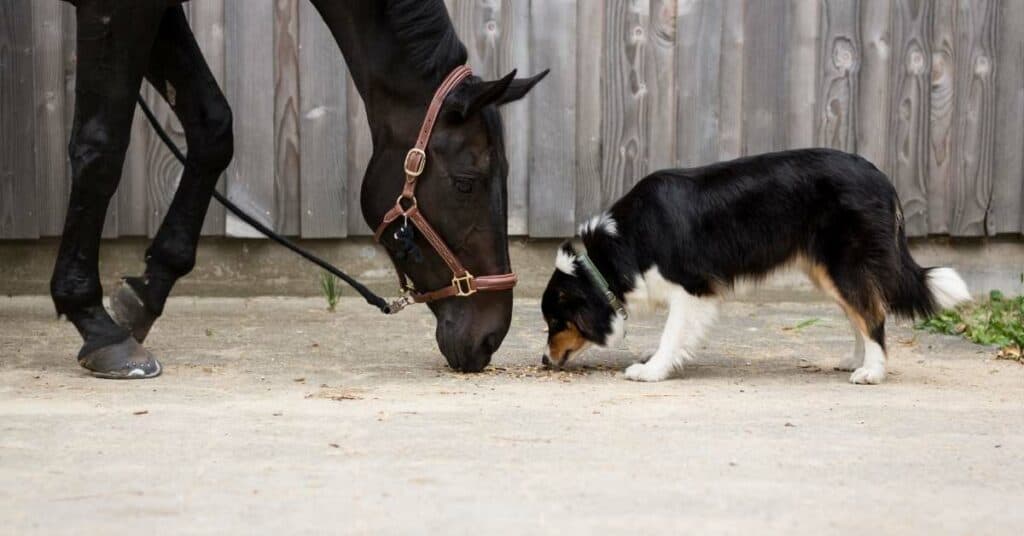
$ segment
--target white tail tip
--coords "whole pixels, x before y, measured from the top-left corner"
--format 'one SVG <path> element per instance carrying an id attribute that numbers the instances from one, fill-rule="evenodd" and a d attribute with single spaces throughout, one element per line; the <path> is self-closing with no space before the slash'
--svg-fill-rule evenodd
<path id="1" fill-rule="evenodd" d="M 927 286 L 936 304 L 943 309 L 950 309 L 961 303 L 970 301 L 972 298 L 965 282 L 954 269 L 946 267 L 928 269 L 926 277 Z"/>

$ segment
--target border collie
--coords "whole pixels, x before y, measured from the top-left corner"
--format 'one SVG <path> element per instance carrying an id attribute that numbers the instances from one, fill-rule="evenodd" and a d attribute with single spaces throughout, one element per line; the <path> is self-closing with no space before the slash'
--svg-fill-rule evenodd
<path id="1" fill-rule="evenodd" d="M 549 332 L 544 364 L 559 367 L 591 343 L 608 347 L 623 336 L 625 322 L 634 307 L 667 306 L 667 321 L 657 349 L 646 362 L 633 364 L 625 370 L 626 379 L 659 382 L 680 373 L 715 319 L 722 295 L 739 279 L 758 279 L 785 265 L 798 265 L 817 287 L 837 302 L 849 320 L 856 340 L 854 352 L 838 366 L 851 372 L 850 383 L 879 384 L 886 377 L 885 314 L 922 318 L 971 298 L 965 283 L 953 268 L 921 268 L 909 254 L 898 195 L 887 177 L 867 160 L 855 155 L 828 149 L 804 149 L 753 156 L 697 168 L 659 171 L 647 176 L 607 211 L 581 226 L 582 246 L 567 242 L 557 251 L 556 268 L 543 295 L 542 310 Z"/>

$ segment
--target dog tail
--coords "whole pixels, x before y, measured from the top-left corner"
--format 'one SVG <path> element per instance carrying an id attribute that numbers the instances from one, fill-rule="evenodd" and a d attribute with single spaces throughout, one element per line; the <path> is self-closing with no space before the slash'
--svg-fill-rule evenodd
<path id="1" fill-rule="evenodd" d="M 924 268 L 917 264 L 910 254 L 904 229 L 901 211 L 897 207 L 897 243 L 899 259 L 899 273 L 886 284 L 889 309 L 900 316 L 926 318 L 944 309 L 949 309 L 972 299 L 966 284 L 960 276 L 952 267 L 934 267 Z"/>

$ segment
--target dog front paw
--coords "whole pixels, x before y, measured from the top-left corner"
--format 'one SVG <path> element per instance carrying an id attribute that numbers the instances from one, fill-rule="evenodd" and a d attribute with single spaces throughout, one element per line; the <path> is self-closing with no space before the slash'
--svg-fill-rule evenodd
<path id="1" fill-rule="evenodd" d="M 671 370 L 666 370 L 661 367 L 653 366 L 649 363 L 635 363 L 627 368 L 624 373 L 626 379 L 634 381 L 651 382 L 656 382 L 665 380 L 669 378 L 671 374 Z"/>
<path id="2" fill-rule="evenodd" d="M 854 370 L 849 379 L 850 383 L 857 384 L 869 384 L 873 385 L 882 383 L 885 379 L 886 375 L 886 370 L 884 366 L 881 367 L 877 366 L 873 367 L 863 366 Z"/>

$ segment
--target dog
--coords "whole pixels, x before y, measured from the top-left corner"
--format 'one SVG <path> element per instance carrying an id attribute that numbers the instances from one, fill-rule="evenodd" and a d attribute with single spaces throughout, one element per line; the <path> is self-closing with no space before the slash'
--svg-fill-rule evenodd
<path id="1" fill-rule="evenodd" d="M 921 268 L 909 254 L 900 202 L 890 180 L 870 162 L 858 156 L 830 149 L 803 149 L 757 155 L 690 169 L 661 170 L 646 177 L 606 211 L 580 226 L 581 246 L 567 242 L 557 250 L 555 270 L 542 297 L 542 312 L 549 331 L 543 364 L 559 368 L 589 345 L 610 346 L 623 337 L 630 310 L 639 307 L 667 307 L 667 320 L 657 349 L 647 361 L 628 366 L 624 377 L 639 381 L 662 381 L 680 373 L 715 320 L 723 295 L 740 279 L 759 280 L 780 267 L 797 265 L 819 289 L 836 301 L 849 319 L 855 338 L 855 349 L 837 368 L 852 371 L 849 381 L 856 384 L 878 384 L 886 378 L 885 320 L 888 313 L 906 317 L 925 317 L 972 299 L 966 285 L 954 268 Z"/>

